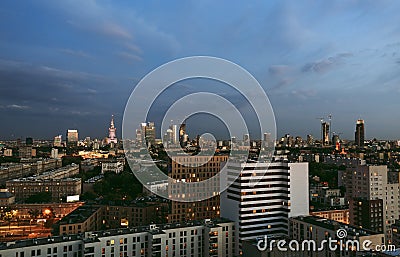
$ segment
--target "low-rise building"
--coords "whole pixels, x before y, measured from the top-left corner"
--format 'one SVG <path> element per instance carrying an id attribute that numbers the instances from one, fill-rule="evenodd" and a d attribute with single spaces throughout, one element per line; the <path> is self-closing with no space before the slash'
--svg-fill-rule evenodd
<path id="1" fill-rule="evenodd" d="M 5 243 L 0 243 L 0 257 L 23 257 L 40 256 L 63 257 L 84 257 L 84 244 L 83 237 L 79 235 L 72 235 L 70 236 L 63 236 L 44 238 L 38 238 Z"/>
<path id="2" fill-rule="evenodd" d="M 310 212 L 310 215 L 331 220 L 332 220 L 346 224 L 349 224 L 349 209 L 347 208 L 345 209 L 339 209 L 325 210 L 321 210 Z"/>
<path id="3" fill-rule="evenodd" d="M 368 248 L 373 249 L 377 246 L 382 246 L 385 242 L 385 234 L 341 223 L 335 221 L 312 216 L 301 216 L 290 219 L 290 229 L 289 238 L 298 241 L 301 246 L 304 241 L 308 242 L 313 241 L 311 245 L 307 244 L 307 249 L 299 248 L 305 252 L 306 252 L 308 257 L 326 257 L 363 256 L 366 252 L 362 246 L 365 245 L 364 241 L 369 240 Z M 332 250 L 327 242 L 323 247 L 323 241 L 328 239 L 336 240 L 338 242 L 342 241 L 344 247 L 348 246 L 342 250 L 340 248 L 340 244 L 333 244 L 337 246 Z M 351 245 L 347 243 L 351 241 Z"/>
<path id="4" fill-rule="evenodd" d="M 37 256 L 66 257 L 84 257 L 150 256 L 158 256 L 162 257 L 173 256 L 229 257 L 233 256 L 234 242 L 234 223 L 228 220 L 222 219 L 216 220 L 194 221 L 184 223 L 163 224 L 159 226 L 153 225 L 141 227 L 89 232 L 77 235 L 68 235 L 44 238 L 32 239 L 0 244 L 0 256 L 5 257 L 11 257 L 16 256 L 20 257 Z"/>
<path id="5" fill-rule="evenodd" d="M 72 195 L 80 195 L 82 183 L 80 178 L 67 178 L 55 180 L 51 179 L 50 180 L 44 179 L 37 179 L 32 177 L 30 178 L 15 179 L 6 182 L 6 188 L 15 196 L 17 201 L 26 199 L 40 192 L 51 192 L 52 201 L 58 202 L 62 199 Z"/>
<path id="6" fill-rule="evenodd" d="M 12 205 L 15 201 L 15 197 L 6 189 L 0 189 L 0 207 L 8 206 Z"/>
<path id="7" fill-rule="evenodd" d="M 124 168 L 124 163 L 122 162 L 116 161 L 112 161 L 114 162 L 102 162 L 102 169 L 101 171 L 103 174 L 107 172 L 113 172 L 117 174 L 122 172 Z"/>
<path id="8" fill-rule="evenodd" d="M 165 223 L 168 210 L 168 203 L 158 202 L 156 203 L 139 203 L 126 206 L 105 205 L 87 206 L 81 206 L 59 221 L 54 227 L 54 234 L 58 235 L 65 234 L 73 234 L 96 230 L 103 229 L 113 229 L 125 227 L 140 226 L 144 225 Z"/>
<path id="9" fill-rule="evenodd" d="M 102 208 L 99 206 L 92 206 L 84 205 L 79 207 L 70 213 L 58 222 L 53 226 L 53 234 L 58 235 L 66 235 L 77 234 L 89 231 L 93 231 L 102 229 L 102 220 L 101 216 Z"/>
<path id="10" fill-rule="evenodd" d="M 228 220 L 219 219 L 217 220 L 207 220 L 203 222 L 197 221 L 193 221 L 185 223 L 175 223 L 158 226 L 154 225 L 124 229 L 95 232 L 90 232 L 85 234 L 85 257 L 112 256 L 113 252 L 115 256 L 158 256 L 162 257 L 173 256 L 229 257 L 233 256 L 234 241 L 233 237 L 234 231 L 234 223 Z"/>

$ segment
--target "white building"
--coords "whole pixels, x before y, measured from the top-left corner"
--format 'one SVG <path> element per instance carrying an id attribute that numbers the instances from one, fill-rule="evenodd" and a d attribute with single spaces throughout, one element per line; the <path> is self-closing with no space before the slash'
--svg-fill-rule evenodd
<path id="1" fill-rule="evenodd" d="M 102 162 L 102 174 L 106 173 L 107 172 L 113 172 L 117 174 L 123 171 L 124 167 L 124 163 L 122 162 L 116 161 L 114 162 Z"/>
<path id="2" fill-rule="evenodd" d="M 75 235 L 70 236 L 62 236 L 47 238 L 42 238 L 23 240 L 18 241 L 14 242 L 8 242 L 0 246 L 0 257 L 21 257 L 40 256 L 63 257 L 82 257 L 84 253 L 84 244 L 83 237 Z"/>
<path id="3" fill-rule="evenodd" d="M 309 199 L 308 194 L 308 163 L 289 163 L 280 161 L 271 163 L 255 162 L 244 162 L 228 163 L 227 172 L 227 177 L 228 181 L 234 181 L 232 185 L 221 194 L 221 217 L 227 218 L 234 221 L 236 226 L 237 244 L 240 247 L 236 249 L 238 255 L 242 240 L 251 240 L 268 235 L 283 236 L 288 235 L 288 218 L 301 215 L 308 215 L 309 211 L 308 203 Z"/>
<path id="4" fill-rule="evenodd" d="M 0 245 L 0 257 L 21 257 L 40 256 L 63 257 L 113 257 L 124 256 L 128 257 L 145 256 L 152 256 L 165 257 L 169 256 L 202 257 L 232 257 L 234 246 L 234 223 L 227 220 L 220 219 L 211 221 L 209 220 L 185 223 L 166 224 L 161 227 L 154 225 L 144 227 L 140 227 L 93 232 L 87 232 L 83 235 L 76 235 L 23 240 Z"/>

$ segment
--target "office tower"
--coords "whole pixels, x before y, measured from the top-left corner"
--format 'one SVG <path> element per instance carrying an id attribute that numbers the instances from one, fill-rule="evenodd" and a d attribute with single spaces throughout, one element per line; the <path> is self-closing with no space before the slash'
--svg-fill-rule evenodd
<path id="1" fill-rule="evenodd" d="M 27 137 L 25 141 L 26 143 L 25 144 L 27 145 L 31 145 L 32 147 L 33 143 L 33 138 L 29 137 Z"/>
<path id="2" fill-rule="evenodd" d="M 399 183 L 388 183 L 388 171 L 387 166 L 379 165 L 381 166 L 359 165 L 357 166 L 346 170 L 348 177 L 345 182 L 346 186 L 346 193 L 347 197 L 350 201 L 350 224 L 360 226 L 374 230 L 379 231 L 378 221 L 370 223 L 368 219 L 377 220 L 380 214 L 383 218 L 383 232 L 385 235 L 388 242 L 391 242 L 391 226 L 399 216 Z M 364 219 L 360 218 L 360 214 L 359 211 L 369 214 L 368 218 Z M 374 211 L 369 213 L 367 208 L 371 208 L 371 204 Z M 375 200 L 382 200 L 382 209 L 379 205 L 380 202 Z M 360 202 L 364 209 L 359 210 Z"/>
<path id="3" fill-rule="evenodd" d="M 180 125 L 179 132 L 179 142 L 181 146 L 182 147 L 186 146 L 187 140 L 186 129 L 186 125 L 187 124 L 183 123 Z"/>
<path id="4" fill-rule="evenodd" d="M 314 140 L 313 136 L 309 134 L 308 136 L 307 134 L 307 145 L 313 145 L 314 144 Z"/>
<path id="5" fill-rule="evenodd" d="M 263 142 L 265 147 L 272 147 L 273 145 L 273 143 L 271 139 L 271 133 L 264 133 L 263 136 Z"/>
<path id="6" fill-rule="evenodd" d="M 172 139 L 172 143 L 176 145 L 179 143 L 179 132 L 178 125 L 171 125 L 172 134 L 173 138 Z"/>
<path id="7" fill-rule="evenodd" d="M 77 147 L 78 143 L 78 130 L 74 129 L 70 129 L 68 130 L 67 131 L 67 147 Z"/>
<path id="8" fill-rule="evenodd" d="M 359 147 L 364 147 L 364 141 L 365 133 L 364 120 L 360 119 L 356 122 L 355 140 L 355 144 Z"/>
<path id="9" fill-rule="evenodd" d="M 222 162 L 226 162 L 228 158 L 228 155 L 216 155 L 214 156 L 172 156 L 169 165 L 170 172 L 169 176 L 173 179 L 180 181 L 184 181 L 188 183 L 192 183 L 206 180 L 214 176 L 220 172 Z M 171 211 L 168 217 L 168 222 L 178 222 L 190 220 L 199 220 L 209 218 L 216 218 L 220 216 L 220 201 L 219 190 L 215 192 L 215 196 L 202 201 L 192 202 L 178 202 L 172 201 L 171 206 Z M 173 191 L 173 188 L 169 187 L 168 190 Z M 179 195 L 173 195 L 175 199 Z M 174 192 L 169 192 L 170 196 Z M 204 192 L 199 192 L 197 193 L 201 194 Z"/>
<path id="10" fill-rule="evenodd" d="M 147 123 L 141 123 L 140 128 L 140 134 L 142 137 L 141 142 L 142 140 L 142 143 L 146 144 L 145 134 Z"/>
<path id="11" fill-rule="evenodd" d="M 146 144 L 148 147 L 155 144 L 156 135 L 155 130 L 155 126 L 154 122 L 150 122 L 146 123 L 142 123 L 141 126 L 141 132 L 142 138 L 144 137 L 143 143 L 144 142 L 146 142 Z"/>
<path id="12" fill-rule="evenodd" d="M 243 137 L 243 141 L 245 144 L 249 144 L 250 142 L 250 138 L 249 134 L 244 134 Z"/>
<path id="13" fill-rule="evenodd" d="M 330 141 L 329 134 L 329 123 L 325 122 L 322 122 L 321 125 L 322 140 L 322 144 L 325 146 L 329 145 L 329 139 Z"/>
<path id="14" fill-rule="evenodd" d="M 53 146 L 56 147 L 61 147 L 62 145 L 62 135 L 59 135 L 54 137 Z"/>
<path id="15" fill-rule="evenodd" d="M 110 124 L 110 128 L 108 129 L 109 131 L 108 143 L 111 144 L 111 143 L 116 144 L 117 142 L 116 133 L 116 129 L 114 125 L 114 121 L 113 114 L 111 120 Z"/>
<path id="16" fill-rule="evenodd" d="M 293 216 L 308 215 L 309 210 L 308 170 L 308 163 L 289 163 L 285 161 L 278 160 L 271 163 L 261 162 L 242 162 L 240 161 L 229 163 L 227 169 L 227 180 L 222 182 L 222 186 L 229 181 L 235 181 L 225 191 L 221 193 L 221 217 L 230 219 L 234 221 L 237 232 L 237 242 L 240 248 L 242 240 L 252 240 L 266 236 L 288 236 L 288 218 Z"/>
<path id="17" fill-rule="evenodd" d="M 339 135 L 335 134 L 332 136 L 332 144 L 335 145 L 338 143 L 340 143 L 340 140 Z"/>
<path id="18" fill-rule="evenodd" d="M 140 129 L 136 129 L 136 143 L 139 145 L 141 145 L 143 142 L 142 130 Z"/>

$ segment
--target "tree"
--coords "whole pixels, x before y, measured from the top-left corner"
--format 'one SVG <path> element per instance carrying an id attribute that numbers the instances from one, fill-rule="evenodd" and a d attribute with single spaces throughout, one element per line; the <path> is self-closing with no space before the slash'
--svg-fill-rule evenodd
<path id="1" fill-rule="evenodd" d="M 0 216 L 1 220 L 6 221 L 8 221 L 9 227 L 9 231 L 11 226 L 11 221 L 12 221 L 14 217 L 16 212 L 14 211 L 16 210 L 11 210 L 11 209 L 7 207 L 3 209 L 2 209 L 0 213 Z"/>
<path id="2" fill-rule="evenodd" d="M 52 197 L 51 192 L 39 192 L 39 193 L 32 195 L 26 199 L 25 203 L 47 203 L 52 202 Z"/>

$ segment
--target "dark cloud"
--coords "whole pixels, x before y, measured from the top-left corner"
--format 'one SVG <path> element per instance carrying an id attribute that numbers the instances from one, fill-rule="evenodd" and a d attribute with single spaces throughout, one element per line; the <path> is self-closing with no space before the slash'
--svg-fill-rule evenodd
<path id="1" fill-rule="evenodd" d="M 320 60 L 308 63 L 303 66 L 301 70 L 304 72 L 309 72 L 324 73 L 336 67 L 344 64 L 345 63 L 345 59 L 353 56 L 353 54 L 351 53 L 340 53 L 330 57 Z"/>
<path id="2" fill-rule="evenodd" d="M 91 105 L 97 106 L 101 104 L 96 97 L 102 90 L 107 89 L 107 83 L 111 82 L 103 77 L 98 75 L 80 72 L 68 71 L 45 66 L 38 66 L 28 63 L 0 60 L 0 101 L 7 109 L 14 109 L 35 111 L 52 109 L 53 111 L 75 107 L 87 108 Z"/>
<path id="3" fill-rule="evenodd" d="M 285 73 L 289 70 L 289 66 L 287 65 L 273 65 L 269 67 L 269 70 L 268 70 L 271 75 L 281 75 Z"/>

